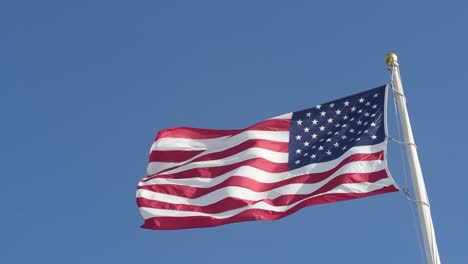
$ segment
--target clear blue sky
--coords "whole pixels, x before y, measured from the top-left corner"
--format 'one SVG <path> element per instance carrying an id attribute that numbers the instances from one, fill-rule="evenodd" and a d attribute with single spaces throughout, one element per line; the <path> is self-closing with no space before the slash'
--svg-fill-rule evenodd
<path id="1" fill-rule="evenodd" d="M 442 263 L 467 263 L 468 211 L 465 203 L 468 183 L 464 166 L 467 160 L 467 53 L 468 4 L 461 1 L 26 1 L 2 0 L 0 4 L 0 175 L 0 263 L 375 263 L 423 263 L 411 207 L 401 192 L 346 202 L 310 207 L 279 221 L 240 223 L 213 228 L 176 231 L 152 231 L 139 228 L 142 220 L 135 203 L 136 185 L 145 172 L 150 145 L 158 130 L 179 125 L 223 129 L 244 127 L 263 119 L 300 109 L 387 83 L 390 79 L 382 58 L 389 51 L 398 52 L 410 114 L 430 197 Z M 406 187 L 399 147 L 392 143 L 389 157 L 392 174 L 401 187 Z M 392 110 L 389 117 L 391 135 L 398 137 Z"/>

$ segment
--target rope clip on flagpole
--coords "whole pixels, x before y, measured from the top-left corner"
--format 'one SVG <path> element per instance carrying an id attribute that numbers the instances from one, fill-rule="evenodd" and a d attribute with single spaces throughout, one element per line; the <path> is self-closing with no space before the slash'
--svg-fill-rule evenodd
<path id="1" fill-rule="evenodd" d="M 391 81 L 393 92 L 399 96 L 394 96 L 399 114 L 403 132 L 404 140 L 402 143 L 405 143 L 409 164 L 415 197 L 416 204 L 418 212 L 426 254 L 426 259 L 428 264 L 440 264 L 440 259 L 435 235 L 427 193 L 416 147 L 410 122 L 408 111 L 406 105 L 406 98 L 403 91 L 397 55 L 394 53 L 388 53 L 385 57 L 385 62 L 388 66 L 391 73 Z"/>

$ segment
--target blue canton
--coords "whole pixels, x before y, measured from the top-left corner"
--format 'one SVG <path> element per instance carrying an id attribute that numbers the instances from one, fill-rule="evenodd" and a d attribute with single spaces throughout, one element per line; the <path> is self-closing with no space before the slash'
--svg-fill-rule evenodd
<path id="1" fill-rule="evenodd" d="M 333 160 L 339 157 L 352 147 L 377 144 L 385 141 L 385 106 L 386 86 L 382 86 L 364 92 L 339 99 L 301 111 L 294 112 L 292 116 L 290 131 L 289 156 L 288 166 L 290 170 L 311 164 Z"/>

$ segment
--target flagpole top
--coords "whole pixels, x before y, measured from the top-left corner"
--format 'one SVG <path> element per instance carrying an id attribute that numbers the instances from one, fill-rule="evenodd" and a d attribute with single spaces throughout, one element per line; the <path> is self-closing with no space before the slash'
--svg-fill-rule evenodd
<path id="1" fill-rule="evenodd" d="M 394 65 L 392 64 L 398 62 L 398 58 L 396 54 L 391 52 L 389 53 L 385 56 L 385 63 L 389 66 Z"/>

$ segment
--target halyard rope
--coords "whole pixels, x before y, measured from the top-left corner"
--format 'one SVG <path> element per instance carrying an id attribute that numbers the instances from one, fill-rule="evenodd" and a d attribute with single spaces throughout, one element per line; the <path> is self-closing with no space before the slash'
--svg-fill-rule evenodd
<path id="1" fill-rule="evenodd" d="M 398 92 L 393 86 L 394 80 L 394 76 L 392 68 L 388 68 L 391 72 L 391 80 L 390 87 L 392 88 L 395 114 L 397 126 L 398 136 L 399 140 L 394 139 L 390 137 L 387 137 L 393 141 L 400 144 L 400 152 L 402 166 L 403 170 L 403 174 L 405 182 L 405 187 L 403 190 L 405 194 L 408 201 L 415 201 L 411 198 L 408 186 L 409 186 L 409 182 L 406 165 L 408 164 L 408 160 L 405 157 L 403 148 L 401 146 L 404 145 L 412 145 L 417 146 L 413 143 L 409 142 L 405 142 L 401 140 L 402 136 L 402 131 L 400 127 L 400 123 L 401 121 L 399 117 L 397 108 L 396 99 L 395 95 L 402 96 L 406 104 L 406 96 L 402 93 Z M 419 251 L 421 258 L 423 264 L 425 259 L 425 255 L 423 252 L 422 240 L 421 238 L 422 234 L 420 229 L 418 228 L 417 219 L 416 213 L 414 209 L 413 203 L 407 203 L 410 209 L 413 220 L 413 226 L 415 230 L 418 244 Z M 392 67 L 399 67 L 395 63 Z"/>

